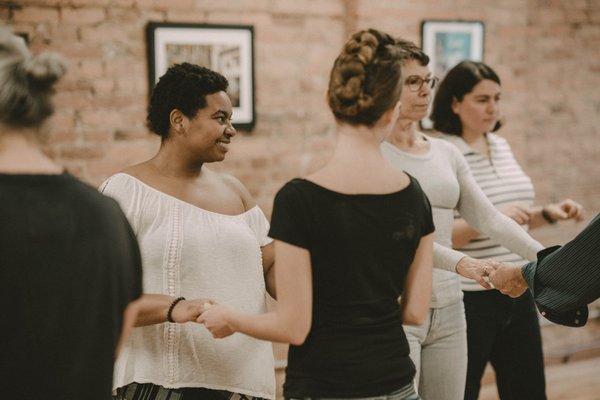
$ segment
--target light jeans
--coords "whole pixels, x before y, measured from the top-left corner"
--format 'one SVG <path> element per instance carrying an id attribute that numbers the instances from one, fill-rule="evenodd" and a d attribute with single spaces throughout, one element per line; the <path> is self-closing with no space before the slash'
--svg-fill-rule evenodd
<path id="1" fill-rule="evenodd" d="M 415 385 L 420 396 L 426 400 L 462 400 L 464 395 L 467 367 L 467 346 L 466 323 L 463 300 L 442 308 L 431 308 L 425 322 L 419 326 L 403 326 L 410 346 L 410 356 L 416 366 Z"/>

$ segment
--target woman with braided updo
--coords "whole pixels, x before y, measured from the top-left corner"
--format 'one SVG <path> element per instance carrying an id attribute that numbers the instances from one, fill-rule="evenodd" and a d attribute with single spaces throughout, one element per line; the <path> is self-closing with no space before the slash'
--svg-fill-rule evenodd
<path id="1" fill-rule="evenodd" d="M 401 86 L 401 52 L 391 36 L 375 30 L 366 30 L 353 34 L 334 63 L 329 83 L 328 102 L 337 122 L 337 142 L 333 156 L 322 169 L 306 177 L 291 180 L 278 193 L 275 199 L 269 236 L 275 239 L 275 273 L 279 303 L 274 311 L 259 315 L 248 315 L 222 305 L 216 305 L 203 312 L 199 319 L 217 338 L 239 332 L 264 340 L 291 343 L 284 392 L 286 398 L 344 398 L 419 399 L 414 390 L 413 381 L 415 372 L 402 324 L 420 324 L 427 313 L 431 289 L 433 225 L 429 202 L 415 179 L 391 166 L 382 156 L 379 146 L 398 117 Z M 398 299 L 401 294 L 402 315 L 398 314 Z"/>

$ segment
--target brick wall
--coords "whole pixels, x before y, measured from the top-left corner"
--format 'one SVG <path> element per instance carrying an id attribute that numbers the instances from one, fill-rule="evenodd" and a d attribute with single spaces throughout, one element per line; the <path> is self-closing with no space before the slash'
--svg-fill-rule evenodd
<path id="1" fill-rule="evenodd" d="M 480 19 L 486 24 L 485 60 L 498 70 L 503 81 L 503 110 L 507 123 L 501 132 L 512 144 L 517 156 L 535 183 L 539 201 L 544 202 L 570 196 L 580 201 L 593 213 L 600 211 L 600 117 L 600 60 L 597 53 L 600 46 L 600 3 L 596 0 L 321 0 L 15 0 L 22 8 L 13 12 L 11 20 L 6 9 L 0 11 L 1 18 L 30 36 L 32 49 L 58 51 L 70 60 L 70 69 L 57 94 L 58 110 L 50 133 L 48 148 L 53 157 L 83 179 L 95 185 L 124 166 L 146 159 L 155 152 L 159 142 L 144 127 L 147 92 L 147 80 L 144 26 L 149 21 L 251 24 L 255 26 L 257 126 L 252 133 L 239 133 L 225 163 L 214 167 L 233 173 L 243 181 L 269 214 L 274 193 L 287 180 L 322 165 L 331 150 L 334 139 L 334 125 L 324 99 L 329 70 L 337 52 L 348 34 L 359 28 L 374 27 L 420 42 L 420 22 L 424 19 Z M 548 231 L 545 237 L 550 241 L 563 240 L 581 227 L 569 225 L 565 229 Z"/>
<path id="2" fill-rule="evenodd" d="M 518 159 L 534 180 L 539 202 L 553 201 L 569 196 L 582 202 L 592 215 L 600 211 L 600 60 L 600 0 L 588 0 L 247 0 L 15 0 L 24 7 L 14 13 L 10 22 L 17 31 L 28 32 L 33 50 L 57 50 L 70 60 L 70 69 L 57 94 L 58 111 L 53 121 L 48 148 L 53 157 L 83 179 L 95 185 L 122 168 L 150 157 L 157 150 L 158 140 L 148 133 L 144 125 L 147 94 L 147 79 L 144 28 L 147 21 L 253 24 L 255 28 L 257 126 L 252 133 L 239 132 L 225 162 L 214 167 L 234 174 L 244 182 L 266 212 L 270 213 L 273 195 L 285 181 L 316 168 L 326 160 L 334 141 L 334 124 L 324 100 L 330 67 L 340 47 L 349 34 L 360 28 L 375 27 L 420 43 L 420 22 L 424 19 L 477 19 L 486 22 L 485 60 L 498 71 L 503 82 L 503 110 L 507 123 L 501 132 L 511 143 Z M 583 226 L 568 223 L 557 229 L 543 229 L 535 234 L 546 243 L 562 242 L 572 236 Z M 286 347 L 276 347 L 277 358 L 284 359 Z M 8 21 L 8 11 L 0 9 L 1 20 Z"/>

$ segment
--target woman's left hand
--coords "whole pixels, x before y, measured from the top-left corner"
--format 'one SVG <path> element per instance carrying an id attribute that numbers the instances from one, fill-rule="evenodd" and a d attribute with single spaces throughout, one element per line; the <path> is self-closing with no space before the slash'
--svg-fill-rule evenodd
<path id="1" fill-rule="evenodd" d="M 545 206 L 544 209 L 549 216 L 554 220 L 561 220 L 574 219 L 578 222 L 584 220 L 583 210 L 583 206 L 580 204 L 570 199 L 566 199 L 558 203 Z"/>
<path id="2" fill-rule="evenodd" d="M 230 324 L 230 318 L 233 313 L 233 309 L 228 306 L 221 304 L 217 304 L 209 307 L 198 317 L 196 321 L 202 324 L 210 331 L 214 338 L 225 338 L 235 333 Z"/>

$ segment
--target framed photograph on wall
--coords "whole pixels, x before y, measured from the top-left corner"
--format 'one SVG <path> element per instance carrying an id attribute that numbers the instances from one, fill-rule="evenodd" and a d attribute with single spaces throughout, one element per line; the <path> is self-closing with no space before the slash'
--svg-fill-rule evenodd
<path id="1" fill-rule="evenodd" d="M 427 20 L 422 22 L 421 27 L 421 45 L 423 50 L 430 58 L 429 66 L 433 74 L 442 80 L 447 72 L 458 63 L 464 60 L 482 61 L 484 48 L 484 24 L 480 21 L 461 21 Z M 427 118 L 421 121 L 421 128 L 425 130 L 431 130 L 434 124 Z"/>
<path id="2" fill-rule="evenodd" d="M 148 49 L 149 83 L 151 89 L 169 67 L 178 63 L 187 62 L 207 67 L 224 75 L 229 81 L 228 93 L 231 99 L 233 107 L 233 122 L 236 129 L 250 131 L 255 123 L 254 90 L 254 35 L 252 26 L 238 25 L 216 25 L 198 24 L 160 23 L 150 22 L 146 29 Z"/>

